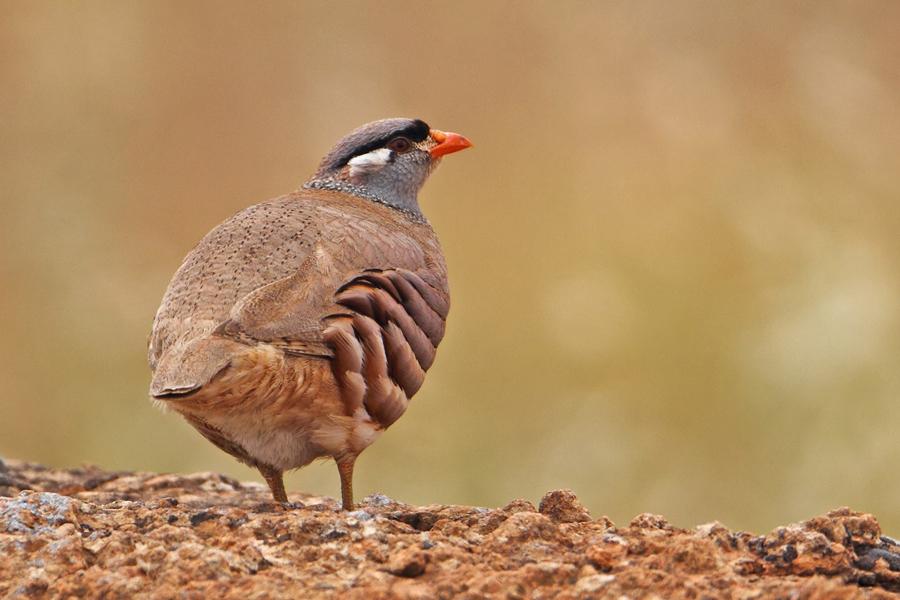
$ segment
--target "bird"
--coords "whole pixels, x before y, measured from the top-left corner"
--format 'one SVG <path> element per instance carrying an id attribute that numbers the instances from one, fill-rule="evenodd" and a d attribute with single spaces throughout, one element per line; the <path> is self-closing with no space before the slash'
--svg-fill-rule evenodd
<path id="1" fill-rule="evenodd" d="M 432 129 L 422 120 L 394 118 L 371 122 L 346 135 L 327 153 L 310 179 L 295 192 L 243 209 L 214 228 L 187 255 L 168 286 L 154 320 L 147 350 L 152 374 L 150 397 L 157 405 L 177 413 L 217 447 L 260 472 L 276 502 L 288 503 L 282 474 L 322 458 L 335 460 L 340 475 L 342 510 L 353 510 L 352 478 L 356 458 L 406 411 L 410 400 L 421 387 L 443 337 L 450 305 L 447 265 L 437 235 L 419 207 L 418 192 L 444 156 L 473 146 L 463 135 Z"/>

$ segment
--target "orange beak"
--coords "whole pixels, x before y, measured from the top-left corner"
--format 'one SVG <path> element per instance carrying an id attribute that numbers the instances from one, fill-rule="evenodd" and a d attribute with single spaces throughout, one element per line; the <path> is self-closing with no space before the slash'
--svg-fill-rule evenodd
<path id="1" fill-rule="evenodd" d="M 439 144 L 428 151 L 433 158 L 437 158 L 447 154 L 459 151 L 474 146 L 469 140 L 459 134 L 431 129 L 430 133 L 433 139 Z"/>

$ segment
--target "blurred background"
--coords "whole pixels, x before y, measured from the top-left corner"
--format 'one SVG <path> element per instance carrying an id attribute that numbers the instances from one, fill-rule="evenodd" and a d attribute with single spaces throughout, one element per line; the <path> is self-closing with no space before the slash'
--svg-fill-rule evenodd
<path id="1" fill-rule="evenodd" d="M 516 498 L 538 499 L 551 488 L 572 488 L 593 514 L 624 524 L 641 512 L 658 513 L 683 528 L 714 520 L 757 533 L 845 505 L 877 515 L 887 535 L 900 535 L 900 35 L 900 2 L 569 1 L 547 2 L 116 2 L 4 2 L 0 36 L 0 455 L 66 468 L 89 462 L 110 470 L 220 471 L 242 479 L 262 479 L 208 443 L 174 414 L 165 415 L 149 402 L 146 342 L 158 303 L 182 258 L 206 232 L 239 209 L 297 189 L 336 140 L 366 121 L 395 116 L 415 117 L 472 139 L 476 148 L 447 158 L 419 198 L 442 241 L 450 267 L 453 307 L 436 364 L 406 415 L 359 458 L 355 482 L 359 498 L 377 491 L 406 502 L 501 506 Z M 338 472 L 329 461 L 288 476 L 288 488 L 339 496 Z"/>

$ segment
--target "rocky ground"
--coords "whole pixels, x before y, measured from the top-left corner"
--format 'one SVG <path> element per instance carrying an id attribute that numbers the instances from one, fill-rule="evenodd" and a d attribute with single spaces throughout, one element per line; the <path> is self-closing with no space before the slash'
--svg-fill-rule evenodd
<path id="1" fill-rule="evenodd" d="M 538 508 L 521 499 L 497 509 L 437 505 L 414 507 L 377 494 L 364 499 L 353 513 L 342 513 L 334 499 L 291 493 L 291 505 L 273 504 L 265 487 L 206 472 L 187 476 L 104 471 L 94 468 L 58 471 L 18 461 L 0 461 L 0 598 L 235 598 L 246 600 L 261 598 L 469 598 L 735 598 L 794 598 L 799 599 L 900 598 L 900 545 L 882 536 L 876 518 L 844 508 L 799 524 L 778 528 L 765 537 L 731 531 L 717 522 L 686 529 L 675 528 L 659 516 L 640 514 L 628 526 L 617 526 L 604 517 L 593 519 L 569 490 L 549 491 Z"/>

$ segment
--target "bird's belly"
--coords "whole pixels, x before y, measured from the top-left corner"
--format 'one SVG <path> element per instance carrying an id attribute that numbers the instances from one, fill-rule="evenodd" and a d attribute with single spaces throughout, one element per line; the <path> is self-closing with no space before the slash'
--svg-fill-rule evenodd
<path id="1" fill-rule="evenodd" d="M 340 451 L 352 420 L 341 399 L 328 359 L 289 356 L 271 346 L 260 344 L 233 358 L 231 364 L 194 394 L 169 401 L 169 406 L 179 412 L 194 416 L 222 433 L 254 460 L 284 470 L 302 467 L 316 458 L 333 455 Z M 347 431 L 346 435 L 331 436 L 330 443 L 323 446 L 319 439 L 322 427 L 327 427 L 330 435 L 335 431 Z"/>
<path id="2" fill-rule="evenodd" d="M 258 419 L 252 416 L 237 419 L 228 417 L 207 415 L 206 420 L 213 426 L 226 433 L 232 440 L 243 448 L 246 453 L 257 461 L 284 471 L 302 467 L 316 459 L 328 455 L 312 442 L 311 437 L 306 431 L 268 425 L 265 419 Z"/>

